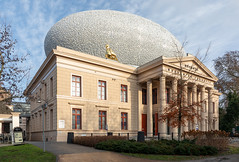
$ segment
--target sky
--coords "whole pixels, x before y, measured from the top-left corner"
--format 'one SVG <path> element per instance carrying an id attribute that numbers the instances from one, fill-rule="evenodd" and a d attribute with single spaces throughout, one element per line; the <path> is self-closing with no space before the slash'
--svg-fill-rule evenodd
<path id="1" fill-rule="evenodd" d="M 44 40 L 47 33 L 54 24 L 63 18 L 74 13 L 89 10 L 102 10 L 100 9 L 114 10 L 131 13 L 148 19 L 161 25 L 173 34 L 181 43 L 187 41 L 188 43 L 184 50 L 188 53 L 195 54 L 200 49 L 202 56 L 210 44 L 211 44 L 208 57 L 205 64 L 210 70 L 214 72 L 213 65 L 213 60 L 229 51 L 238 50 L 239 36 L 239 0 L 153 0 L 0 0 L 0 4 L 1 8 L 0 13 L 0 23 L 4 22 L 11 25 L 13 37 L 17 40 L 16 51 L 19 55 L 29 53 L 30 55 L 27 61 L 27 65 L 31 67 L 31 71 L 25 84 L 27 85 L 35 74 L 45 59 L 46 57 L 44 50 Z"/>

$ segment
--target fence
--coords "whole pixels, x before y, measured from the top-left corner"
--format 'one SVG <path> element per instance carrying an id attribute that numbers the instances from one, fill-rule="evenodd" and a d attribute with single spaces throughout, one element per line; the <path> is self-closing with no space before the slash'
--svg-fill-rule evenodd
<path id="1" fill-rule="evenodd" d="M 0 134 L 0 143 L 11 143 L 12 142 L 11 139 L 12 138 L 10 133 L 2 133 L 4 134 Z"/>
<path id="2" fill-rule="evenodd" d="M 136 133 L 132 132 L 123 133 L 121 132 L 114 132 L 96 133 L 80 133 L 68 132 L 67 143 L 73 143 L 73 141 L 74 137 L 79 136 L 126 136 L 128 140 L 135 140 L 139 141 L 150 140 L 159 140 L 163 139 L 174 140 L 172 139 L 177 140 L 178 138 L 178 134 L 173 133 L 167 134 L 169 133 L 156 133 L 158 134 L 153 133 L 149 133 L 145 134 L 144 132 L 140 131 Z"/>

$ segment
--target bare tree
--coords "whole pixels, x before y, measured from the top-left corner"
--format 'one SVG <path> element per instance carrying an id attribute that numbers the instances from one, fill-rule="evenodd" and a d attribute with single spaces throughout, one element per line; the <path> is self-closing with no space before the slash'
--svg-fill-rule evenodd
<path id="1" fill-rule="evenodd" d="M 16 42 L 17 41 L 13 38 L 10 25 L 6 25 L 6 23 L 0 23 L 0 64 L 1 62 L 0 69 L 0 102 L 11 102 L 13 98 L 20 97 L 22 96 L 23 89 L 20 88 L 23 80 L 26 75 L 29 71 L 29 67 L 28 69 L 26 65 L 24 65 L 26 58 L 28 54 L 20 56 L 17 52 L 16 54 L 14 49 Z"/>
<path id="2" fill-rule="evenodd" d="M 178 140 L 181 140 L 181 130 L 182 126 L 185 126 L 187 122 L 191 122 L 193 125 L 197 119 L 199 122 L 201 119 L 202 105 L 203 101 L 197 102 L 193 101 L 195 102 L 188 103 L 187 93 L 187 89 L 184 88 L 186 88 L 189 81 L 193 80 L 192 75 L 189 74 L 196 72 L 199 69 L 191 67 L 190 68 L 186 67 L 183 64 L 185 56 L 184 47 L 188 44 L 185 40 L 182 45 L 182 46 L 179 47 L 176 43 L 174 43 L 175 51 L 175 57 L 179 63 L 177 80 L 178 80 L 177 86 L 177 90 L 173 91 L 172 98 L 169 102 L 168 106 L 165 108 L 163 113 L 159 116 L 159 120 L 162 121 L 170 120 L 169 125 L 174 128 L 178 128 Z M 198 50 L 195 56 L 197 60 L 197 55 L 201 60 L 205 60 L 208 55 L 209 49 L 211 45 L 210 43 L 208 47 L 208 48 L 203 56 L 200 56 L 200 50 Z M 198 60 L 197 62 L 202 65 L 202 62 Z"/>

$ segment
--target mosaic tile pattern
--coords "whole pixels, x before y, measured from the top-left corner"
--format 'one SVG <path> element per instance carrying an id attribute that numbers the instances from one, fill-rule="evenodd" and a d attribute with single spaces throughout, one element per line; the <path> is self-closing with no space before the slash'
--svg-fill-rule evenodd
<path id="1" fill-rule="evenodd" d="M 44 43 L 46 56 L 52 51 L 57 45 L 85 53 L 100 57 L 105 58 L 105 51 L 106 53 L 105 45 L 109 44 L 110 48 L 115 52 L 120 63 L 140 66 L 158 57 L 162 56 L 171 57 L 175 56 L 175 42 L 179 48 L 181 45 L 179 41 L 167 30 L 158 24 L 139 16 L 127 13 L 109 10 L 94 10 L 90 11 L 86 11 L 73 14 L 62 19 L 53 26 L 48 32 Z"/>

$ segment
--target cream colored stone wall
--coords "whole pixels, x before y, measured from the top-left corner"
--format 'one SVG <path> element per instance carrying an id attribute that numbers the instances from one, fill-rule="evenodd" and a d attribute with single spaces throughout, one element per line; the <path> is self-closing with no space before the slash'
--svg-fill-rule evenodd
<path id="1" fill-rule="evenodd" d="M 131 76 L 130 80 L 126 77 L 130 76 L 127 73 L 123 74 L 122 72 L 118 73 L 112 70 L 105 71 L 96 66 L 92 66 L 90 72 L 89 70 L 86 72 L 84 67 L 78 67 L 68 66 L 68 68 L 62 67 L 64 65 L 60 64 L 57 68 L 57 119 L 58 131 L 72 131 L 84 133 L 89 132 L 89 133 L 96 132 L 106 132 L 106 130 L 100 130 L 98 125 L 99 121 L 99 111 L 106 111 L 107 119 L 108 131 L 118 132 L 122 132 L 137 131 L 137 91 L 138 91 L 136 81 L 135 76 Z M 82 84 L 82 97 L 71 96 L 71 89 L 72 75 L 80 76 Z M 72 109 L 75 108 L 81 109 L 82 117 L 82 130 L 72 130 Z M 98 84 L 98 80 L 106 81 L 106 100 L 102 100 L 98 99 L 97 93 Z M 121 130 L 121 112 L 125 112 L 128 113 L 128 131 Z M 121 84 L 127 85 L 128 93 L 128 102 L 125 103 L 120 101 L 121 88 Z M 59 128 L 59 120 L 65 120 L 65 128 Z M 64 133 L 59 136 L 59 140 L 63 139 Z M 77 64 L 72 63 L 73 66 Z M 100 71 L 99 73 L 96 71 Z"/>

